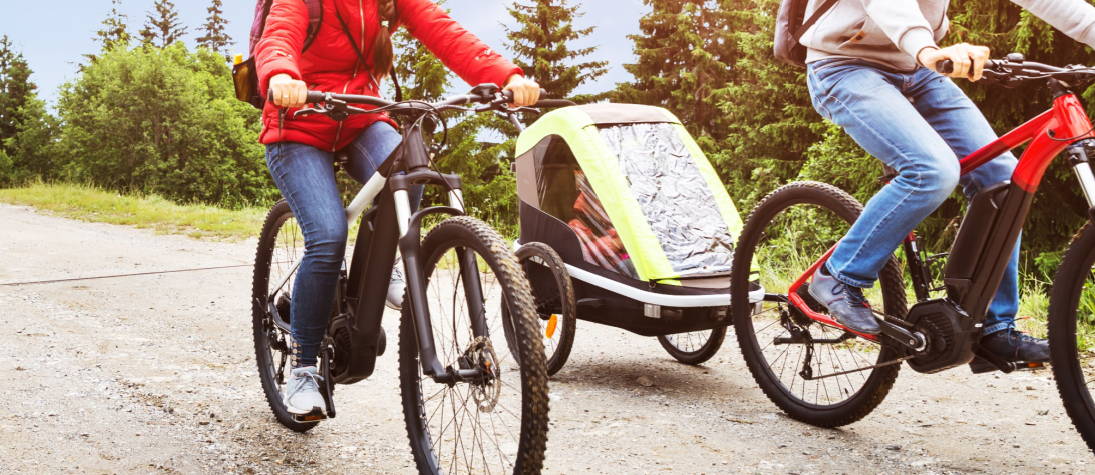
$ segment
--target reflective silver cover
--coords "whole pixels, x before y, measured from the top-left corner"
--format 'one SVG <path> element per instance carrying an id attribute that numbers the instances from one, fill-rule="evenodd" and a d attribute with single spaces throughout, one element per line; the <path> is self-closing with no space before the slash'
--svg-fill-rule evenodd
<path id="1" fill-rule="evenodd" d="M 601 134 L 616 156 L 629 183 L 631 192 L 640 205 L 651 228 L 660 241 L 664 252 L 673 268 L 682 277 L 728 272 L 731 264 L 734 240 L 716 204 L 714 196 L 696 164 L 701 157 L 693 157 L 679 135 L 679 129 L 670 123 L 651 123 L 601 127 Z M 628 249 L 632 253 L 643 251 Z"/>

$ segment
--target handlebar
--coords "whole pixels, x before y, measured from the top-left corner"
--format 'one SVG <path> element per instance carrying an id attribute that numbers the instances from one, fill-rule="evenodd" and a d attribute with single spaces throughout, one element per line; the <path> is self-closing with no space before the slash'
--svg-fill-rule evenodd
<path id="1" fill-rule="evenodd" d="M 316 91 L 308 91 L 305 103 L 317 105 L 296 111 L 293 116 L 320 114 L 328 115 L 337 120 L 342 120 L 350 115 L 357 114 L 388 112 L 431 112 L 450 110 L 459 110 L 479 112 L 496 111 L 510 114 L 516 112 L 533 109 L 566 107 L 577 105 L 573 101 L 558 99 L 544 99 L 531 106 L 513 108 L 509 107 L 513 100 L 513 92 L 509 90 L 500 90 L 495 84 L 485 84 L 474 87 L 469 93 L 452 96 L 433 103 L 415 100 L 396 102 L 373 96 L 344 94 Z M 374 109 L 363 109 L 352 105 L 372 106 Z M 479 107 L 472 108 L 466 107 L 477 103 Z M 267 98 L 272 101 L 272 95 Z"/>
<path id="2" fill-rule="evenodd" d="M 1075 65 L 1061 67 L 1030 61 L 1026 61 L 1022 54 L 1012 53 L 1001 59 L 993 59 L 985 62 L 983 75 L 984 79 L 1007 86 L 1014 86 L 1022 82 L 1053 78 L 1069 81 L 1086 82 L 1095 81 L 1095 69 L 1089 66 Z M 954 72 L 954 63 L 950 60 L 943 60 L 936 64 L 936 71 L 942 74 L 950 74 Z"/>

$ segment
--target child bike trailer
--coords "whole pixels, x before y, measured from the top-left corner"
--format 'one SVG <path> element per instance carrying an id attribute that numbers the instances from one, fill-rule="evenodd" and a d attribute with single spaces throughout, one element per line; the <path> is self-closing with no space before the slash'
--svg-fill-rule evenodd
<path id="1" fill-rule="evenodd" d="M 558 371 L 569 357 L 577 319 L 619 327 L 644 336 L 657 336 L 663 347 L 680 362 L 697 365 L 711 358 L 721 346 L 730 317 L 730 268 L 735 240 L 743 224 L 728 193 L 701 149 L 674 115 L 663 108 L 625 104 L 595 104 L 559 109 L 545 114 L 519 136 L 515 166 L 520 207 L 520 236 L 517 253 L 533 287 L 551 375 Z M 756 288 L 749 299 L 759 302 L 764 292 Z"/>

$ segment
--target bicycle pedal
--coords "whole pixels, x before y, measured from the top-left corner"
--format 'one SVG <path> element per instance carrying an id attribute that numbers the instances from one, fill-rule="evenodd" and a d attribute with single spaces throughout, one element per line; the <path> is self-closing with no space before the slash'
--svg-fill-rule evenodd
<path id="1" fill-rule="evenodd" d="M 973 374 L 979 374 L 988 373 L 996 371 L 1001 371 L 1008 373 L 1015 371 L 1031 371 L 1045 368 L 1046 364 L 1042 362 L 1027 362 L 1023 361 L 1015 362 L 1006 362 L 1008 368 L 1002 369 L 987 360 L 980 357 L 976 357 L 968 364 Z"/>
<path id="2" fill-rule="evenodd" d="M 303 414 L 293 414 L 293 418 L 298 422 L 315 422 L 327 419 L 327 416 L 324 411 L 320 408 L 313 408 L 313 410 L 307 413 Z"/>

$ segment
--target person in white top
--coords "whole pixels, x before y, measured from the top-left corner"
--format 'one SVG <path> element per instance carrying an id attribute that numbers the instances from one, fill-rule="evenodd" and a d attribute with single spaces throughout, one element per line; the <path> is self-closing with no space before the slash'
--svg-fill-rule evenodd
<path id="1" fill-rule="evenodd" d="M 939 46 L 950 26 L 946 14 L 950 0 L 844 0 L 837 3 L 802 36 L 801 43 L 807 47 L 807 81 L 813 105 L 821 115 L 839 125 L 866 151 L 899 173 L 875 195 L 828 260 L 815 274 L 808 291 L 842 324 L 862 333 L 877 334 L 881 330 L 861 291 L 874 285 L 877 275 L 904 238 L 961 184 L 967 196 L 1010 179 L 1018 160 L 1008 152 L 961 177 L 958 160 L 998 138 L 988 122 L 967 96 L 948 78 L 934 71 L 939 62 L 950 59 L 955 65 L 950 77 L 978 81 L 991 51 L 985 46 L 962 43 L 944 47 Z M 1017 243 L 1002 282 L 987 312 L 981 346 L 1008 361 L 1044 362 L 1049 360 L 1048 343 L 1016 331 L 1014 324 L 1019 302 Z M 1076 40 L 1095 46 L 1095 7 L 1083 0 L 1011 0 Z M 995 368 L 978 358 L 970 366 L 977 373 Z M 808 15 L 822 0 L 812 0 Z"/>

